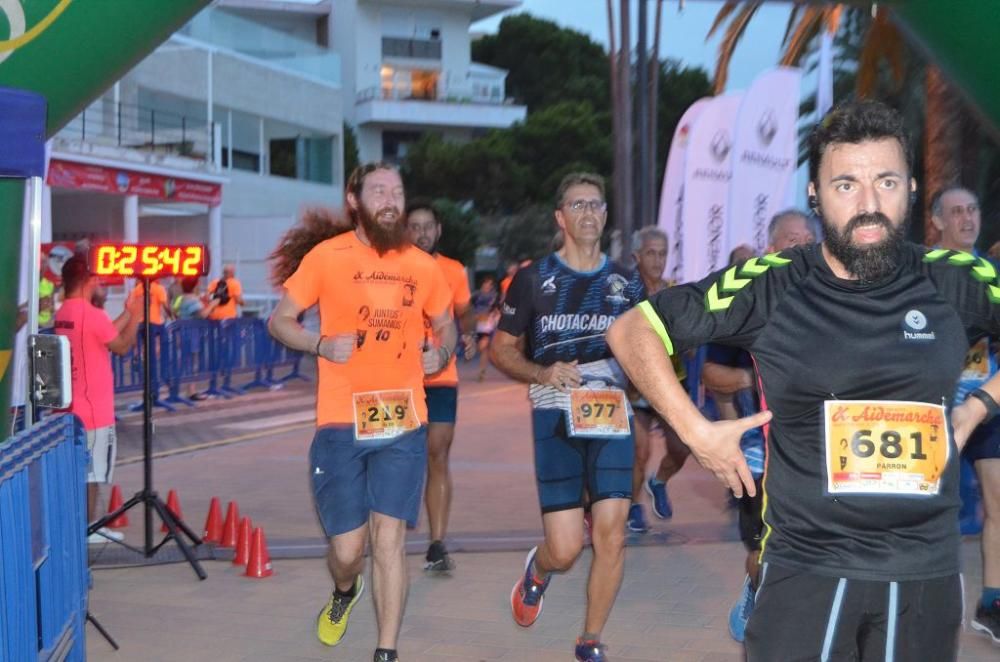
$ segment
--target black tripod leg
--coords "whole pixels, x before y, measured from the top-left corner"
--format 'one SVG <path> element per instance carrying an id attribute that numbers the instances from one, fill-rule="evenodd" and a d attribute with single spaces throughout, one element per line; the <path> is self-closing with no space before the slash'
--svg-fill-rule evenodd
<path id="1" fill-rule="evenodd" d="M 190 540 L 192 545 L 197 546 L 202 544 L 203 540 L 191 530 L 184 521 L 176 518 L 168 509 L 168 513 L 176 526 L 176 528 L 183 532 Z M 168 523 L 168 528 L 171 528 Z"/>
<path id="2" fill-rule="evenodd" d="M 115 640 L 92 614 L 89 610 L 86 613 L 86 620 L 90 622 L 112 647 L 116 652 L 120 648 Z"/>
<path id="3" fill-rule="evenodd" d="M 142 503 L 143 499 L 143 493 L 137 493 L 116 510 L 103 516 L 88 526 L 87 533 L 91 534 L 103 527 L 108 523 L 138 504 Z"/>
<path id="4" fill-rule="evenodd" d="M 168 529 L 168 536 L 172 536 L 186 559 L 193 569 L 200 580 L 204 580 L 207 576 L 190 548 L 180 535 L 174 519 L 162 501 L 155 497 L 149 500 L 156 510 L 162 520 L 166 525 Z"/>

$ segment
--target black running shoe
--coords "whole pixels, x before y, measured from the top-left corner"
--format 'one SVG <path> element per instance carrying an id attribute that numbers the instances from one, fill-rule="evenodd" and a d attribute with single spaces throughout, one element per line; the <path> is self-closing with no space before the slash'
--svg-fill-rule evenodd
<path id="1" fill-rule="evenodd" d="M 375 652 L 373 660 L 375 662 L 399 662 L 398 654 L 395 650 L 377 649 Z"/>
<path id="2" fill-rule="evenodd" d="M 454 568 L 454 562 L 450 557 L 442 541 L 433 541 L 427 550 L 424 571 L 431 573 L 450 573 Z"/>
<path id="3" fill-rule="evenodd" d="M 973 630 L 980 631 L 992 638 L 993 642 L 1000 644 L 1000 598 L 989 607 L 983 607 L 982 604 L 978 605 L 976 611 L 975 616 L 971 623 Z"/>

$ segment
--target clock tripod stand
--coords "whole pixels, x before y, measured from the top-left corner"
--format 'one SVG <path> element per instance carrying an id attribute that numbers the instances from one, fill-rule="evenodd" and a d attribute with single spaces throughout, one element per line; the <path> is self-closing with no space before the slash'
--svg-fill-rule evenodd
<path id="1" fill-rule="evenodd" d="M 143 463 L 144 477 L 143 488 L 120 507 L 98 519 L 88 527 L 88 534 L 92 534 L 132 508 L 141 504 L 144 508 L 144 543 L 141 549 L 120 541 L 113 541 L 150 559 L 168 542 L 173 540 L 200 580 L 206 579 L 206 574 L 184 537 L 185 535 L 195 547 L 203 542 L 185 523 L 174 516 L 153 489 L 152 464 L 152 421 L 153 395 L 151 385 L 151 356 L 150 297 L 151 277 L 145 275 L 142 279 L 143 285 L 143 308 L 145 321 L 143 331 Z M 153 514 L 155 510 L 168 531 L 159 543 L 153 544 Z"/>

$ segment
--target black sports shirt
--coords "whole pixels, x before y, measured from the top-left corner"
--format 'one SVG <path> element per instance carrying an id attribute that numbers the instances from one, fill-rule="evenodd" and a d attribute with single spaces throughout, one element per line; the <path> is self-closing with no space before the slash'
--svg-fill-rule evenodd
<path id="1" fill-rule="evenodd" d="M 700 282 L 663 290 L 640 307 L 674 353 L 712 340 L 750 351 L 762 384 L 762 402 L 774 415 L 767 432 L 767 461 L 764 486 L 764 560 L 804 571 L 841 577 L 889 581 L 933 578 L 959 572 L 958 455 L 950 435 L 926 425 L 921 433 L 907 423 L 888 423 L 879 418 L 886 400 L 950 406 L 971 338 L 1000 331 L 1000 294 L 995 267 L 969 254 L 909 245 L 895 274 L 873 285 L 839 279 L 830 271 L 818 243 L 759 258 L 714 274 Z M 938 478 L 936 494 L 866 494 L 834 492 L 844 475 L 829 467 L 865 456 L 886 472 L 908 471 L 914 457 L 927 457 L 929 436 L 945 461 L 936 469 Z M 832 412 L 842 409 L 842 401 L 870 401 L 866 410 L 852 409 L 855 434 L 830 442 L 825 433 Z M 879 424 L 887 430 L 879 439 Z"/>

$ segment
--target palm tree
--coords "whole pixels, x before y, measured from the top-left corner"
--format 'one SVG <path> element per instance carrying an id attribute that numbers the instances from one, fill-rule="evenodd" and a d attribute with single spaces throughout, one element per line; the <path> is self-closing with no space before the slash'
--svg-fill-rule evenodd
<path id="1" fill-rule="evenodd" d="M 960 134 L 961 108 L 956 95 L 935 66 L 928 65 L 924 88 L 925 92 L 924 172 L 923 185 L 925 205 L 924 242 L 932 246 L 939 238 L 938 230 L 931 224 L 929 199 L 933 192 L 956 181 L 960 172 L 961 147 Z M 858 57 L 855 93 L 861 98 L 876 95 L 883 62 L 887 65 L 897 89 L 903 82 L 905 67 L 905 40 L 891 19 L 890 10 L 881 4 L 865 23 L 861 49 Z M 791 10 L 782 44 L 785 48 L 779 64 L 796 67 L 809 51 L 810 45 L 821 29 L 836 33 L 847 11 L 863 20 L 867 8 L 845 4 L 805 4 L 798 0 Z M 743 2 L 728 0 L 720 9 L 706 37 L 711 38 L 722 26 L 726 26 L 717 56 L 715 80 L 715 94 L 721 93 L 726 83 L 729 63 L 750 21 L 766 0 Z"/>
<path id="2" fill-rule="evenodd" d="M 633 151 L 631 65 L 629 0 L 621 0 L 619 6 L 621 45 L 616 49 L 616 33 L 612 0 L 606 0 L 609 31 L 609 57 L 612 103 L 613 163 L 613 220 L 615 227 L 619 229 L 626 247 L 631 240 L 634 211 L 633 178 Z"/>

